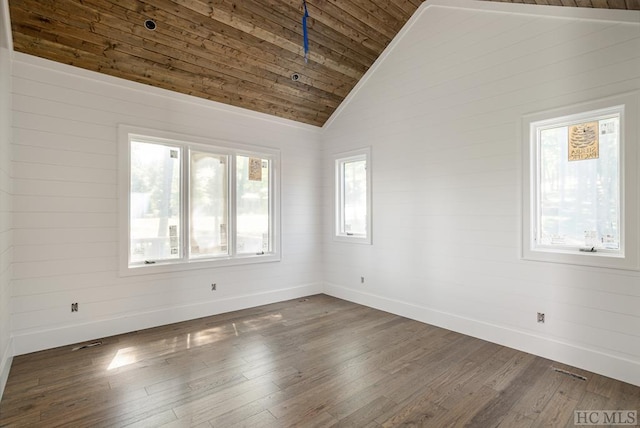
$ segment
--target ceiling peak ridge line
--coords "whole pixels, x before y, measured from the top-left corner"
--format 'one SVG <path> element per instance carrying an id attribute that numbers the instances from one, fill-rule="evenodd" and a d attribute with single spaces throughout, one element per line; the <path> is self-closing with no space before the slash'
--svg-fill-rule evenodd
<path id="1" fill-rule="evenodd" d="M 328 131 L 333 123 L 340 115 L 343 110 L 349 105 L 351 101 L 370 78 L 407 34 L 429 7 L 431 2 L 429 0 L 425 0 L 412 16 L 409 19 L 398 33 L 363 76 L 356 84 L 349 94 L 345 98 L 343 101 L 322 126 L 322 131 Z"/>
<path id="2" fill-rule="evenodd" d="M 125 79 L 316 126 L 322 126 L 335 112 L 361 79 L 420 7 L 438 7 L 439 15 L 458 14 L 457 8 L 465 8 L 470 17 L 484 12 L 496 17 L 507 17 L 525 13 L 532 17 L 543 16 L 577 19 L 612 19 L 617 22 L 640 22 L 640 17 L 636 12 L 586 9 L 593 6 L 640 9 L 639 0 L 595 0 L 578 2 L 582 7 L 549 7 L 504 3 L 523 0 L 480 1 L 444 0 L 358 0 L 207 0 L 127 0 L 116 2 L 105 0 L 0 0 L 5 9 L 9 8 L 13 50 Z M 306 4 L 309 51 L 305 53 L 300 19 Z M 143 24 L 149 18 L 158 23 L 155 32 L 146 31 Z M 562 4 L 559 0 L 527 0 L 527 3 L 547 3 Z M 566 5 L 578 6 L 572 1 L 562 1 Z M 298 73 L 298 81 L 290 79 L 293 73 Z"/>

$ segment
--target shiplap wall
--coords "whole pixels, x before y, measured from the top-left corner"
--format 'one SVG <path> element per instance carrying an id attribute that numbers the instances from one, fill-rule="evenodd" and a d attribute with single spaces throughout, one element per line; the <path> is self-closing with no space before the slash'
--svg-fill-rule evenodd
<path id="1" fill-rule="evenodd" d="M 12 240 L 11 221 L 12 217 L 11 182 L 11 94 L 11 53 L 4 40 L 0 40 L 0 398 L 1 398 L 9 371 L 12 357 L 10 319 L 11 266 L 12 254 Z M 0 22 L 4 22 L 1 16 Z"/>
<path id="2" fill-rule="evenodd" d="M 640 273 L 520 260 L 521 160 L 520 124 L 522 115 L 640 89 L 640 13 L 541 7 L 480 2 L 427 1 L 338 112 L 324 129 L 325 167 L 325 235 L 332 232 L 333 153 L 371 145 L 372 149 L 373 213 L 373 246 L 326 241 L 324 246 L 325 284 L 327 293 L 524 350 L 640 385 Z M 546 324 L 536 323 L 536 312 L 546 312 Z"/>
<path id="3" fill-rule="evenodd" d="M 12 309 L 11 320 L 16 355 L 22 353 L 212 314 L 320 292 L 322 277 L 319 253 L 322 226 L 320 202 L 322 189 L 319 129 L 133 83 L 16 53 L 13 65 L 13 98 L 14 244 Z M 119 123 L 245 144 L 265 146 L 281 150 L 282 261 L 278 262 L 121 278 L 118 273 L 117 127 Z M 79 313 L 70 313 L 71 302 L 79 302 Z M 217 283 L 217 291 L 212 293 L 210 285 Z"/>

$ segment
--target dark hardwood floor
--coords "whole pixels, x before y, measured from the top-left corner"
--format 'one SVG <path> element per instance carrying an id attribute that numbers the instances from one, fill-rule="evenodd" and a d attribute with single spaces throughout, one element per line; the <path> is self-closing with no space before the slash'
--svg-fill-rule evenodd
<path id="1" fill-rule="evenodd" d="M 299 299 L 102 339 L 102 345 L 76 350 L 71 346 L 15 357 L 0 408 L 0 426 L 143 427 L 224 427 L 349 426 L 358 427 L 417 426 L 434 427 L 467 426 L 486 427 L 573 426 L 574 410 L 640 410 L 640 388 L 522 352 L 323 295 Z M 553 370 L 557 368 L 584 376 L 586 380 Z"/>

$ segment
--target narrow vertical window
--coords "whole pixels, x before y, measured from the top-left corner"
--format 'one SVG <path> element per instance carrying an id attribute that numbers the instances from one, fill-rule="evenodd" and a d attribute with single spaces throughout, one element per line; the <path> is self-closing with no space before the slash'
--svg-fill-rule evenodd
<path id="1" fill-rule="evenodd" d="M 191 257 L 195 258 L 228 255 L 229 217 L 228 188 L 228 156 L 198 151 L 190 151 L 190 181 L 189 185 L 190 193 L 190 231 L 189 236 Z"/>
<path id="2" fill-rule="evenodd" d="M 270 184 L 269 180 L 270 174 L 270 161 L 259 156 L 236 156 L 236 211 L 237 215 L 236 238 L 237 254 L 262 254 L 270 251 L 271 220 L 270 215 Z"/>
<path id="3" fill-rule="evenodd" d="M 336 229 L 335 236 L 340 240 L 348 240 L 367 243 L 371 243 L 371 189 L 370 178 L 371 174 L 370 161 L 370 152 L 368 149 L 348 153 L 343 155 L 338 155 L 335 160 L 336 194 Z"/>
<path id="4" fill-rule="evenodd" d="M 181 149 L 177 147 L 161 144 L 152 144 L 133 140 L 131 144 L 130 191 L 130 260 L 135 263 L 178 259 L 182 257 L 181 238 Z"/>

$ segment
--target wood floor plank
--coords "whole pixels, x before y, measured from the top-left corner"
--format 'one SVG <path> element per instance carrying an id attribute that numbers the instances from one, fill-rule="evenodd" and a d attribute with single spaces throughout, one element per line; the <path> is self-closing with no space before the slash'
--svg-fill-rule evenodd
<path id="1" fill-rule="evenodd" d="M 497 427 L 504 428 L 518 427 L 519 428 L 528 428 L 532 427 L 534 423 L 534 419 L 529 418 L 525 416 L 514 411 L 511 411 L 502 419 Z"/>
<path id="2" fill-rule="evenodd" d="M 640 417 L 640 389 L 628 384 L 617 381 L 616 385 L 608 402 L 606 408 L 613 410 L 637 410 Z"/>
<path id="3" fill-rule="evenodd" d="M 507 427 L 572 426 L 574 410 L 640 410 L 640 387 L 457 333 L 324 295 L 317 295 L 101 339 L 102 345 L 74 351 L 73 345 L 15 357 L 0 407 L 0 426 L 147 427 L 293 427 L 324 426 L 351 427 L 412 426 L 437 427 L 448 426 Z M 555 371 L 554 367 L 578 376 Z"/>
<path id="4" fill-rule="evenodd" d="M 147 418 L 141 420 L 137 422 L 127 425 L 127 428 L 140 428 L 155 427 L 164 426 L 168 424 L 177 422 L 178 418 L 172 410 L 166 410 L 166 411 L 152 415 Z"/>
<path id="5" fill-rule="evenodd" d="M 561 387 L 565 378 L 569 378 L 579 382 L 584 382 L 577 379 L 557 372 L 545 364 L 543 372 L 537 376 L 537 378 L 531 379 L 531 384 L 522 393 L 518 395 L 517 400 L 509 412 L 531 419 L 535 419 L 550 400 L 554 397 L 556 393 L 563 394 Z"/>
<path id="6" fill-rule="evenodd" d="M 272 395 L 268 395 L 262 399 L 255 400 L 247 404 L 228 411 L 208 420 L 209 424 L 215 427 L 241 426 L 246 424 L 250 420 L 254 421 L 259 420 L 261 424 L 268 425 L 270 420 L 277 421 L 277 420 L 266 408 L 264 399 Z"/>
<path id="7" fill-rule="evenodd" d="M 264 410 L 264 411 L 249 417 L 239 422 L 234 424 L 230 424 L 220 425 L 211 422 L 211 425 L 216 426 L 223 426 L 233 428 L 261 428 L 276 427 L 278 423 L 277 419 L 268 411 Z"/>
<path id="8" fill-rule="evenodd" d="M 532 364 L 536 358 L 530 354 L 518 353 L 505 364 L 487 381 L 486 385 L 497 391 L 501 391 L 505 389 L 510 385 L 514 378 L 516 378 Z"/>
<path id="9" fill-rule="evenodd" d="M 327 410 L 332 415 L 339 421 L 336 427 L 357 427 L 364 426 L 373 422 L 378 417 L 385 413 L 390 411 L 396 407 L 396 403 L 383 396 L 379 395 L 373 400 L 371 395 L 358 394 L 348 400 L 340 403 Z"/>
<path id="10" fill-rule="evenodd" d="M 550 370 L 550 362 L 540 358 L 535 358 L 514 378 L 510 382 L 495 399 L 490 402 L 471 419 L 470 424 L 476 426 L 497 426 L 506 415 L 509 414 L 514 404 L 528 392 L 532 390 L 532 385 L 535 387 L 536 380 L 540 378 Z"/>
<path id="11" fill-rule="evenodd" d="M 587 391 L 579 402 L 577 406 L 579 410 L 601 410 L 605 409 L 608 402 L 608 398 L 598 394 L 591 392 Z"/>
<path id="12" fill-rule="evenodd" d="M 538 417 L 535 420 L 532 426 L 538 428 L 542 427 L 547 428 L 563 427 L 567 425 L 573 425 L 574 410 L 578 410 L 578 401 L 565 395 L 560 395 L 549 401 Z"/>
<path id="13" fill-rule="evenodd" d="M 589 377 L 587 381 L 587 391 L 609 398 L 612 396 L 614 390 L 616 385 L 616 381 L 610 378 L 596 374 Z"/>

